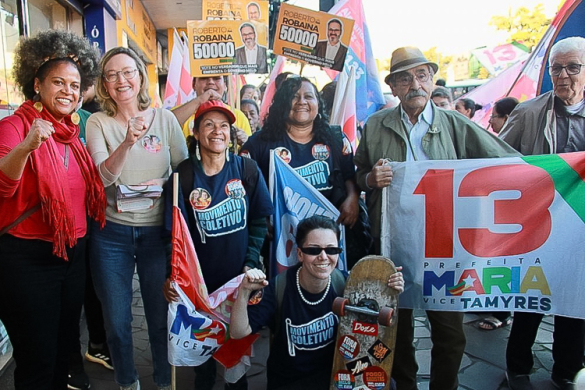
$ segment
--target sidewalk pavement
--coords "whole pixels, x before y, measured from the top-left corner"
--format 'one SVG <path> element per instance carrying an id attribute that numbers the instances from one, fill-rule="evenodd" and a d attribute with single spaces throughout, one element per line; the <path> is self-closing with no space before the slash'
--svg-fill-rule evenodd
<path id="1" fill-rule="evenodd" d="M 505 376 L 505 350 L 510 328 L 507 327 L 491 331 L 484 331 L 477 328 L 477 322 L 483 317 L 475 314 L 465 314 L 464 327 L 467 339 L 467 345 L 459 373 L 460 389 L 471 390 L 508 390 Z M 133 323 L 135 362 L 140 378 L 142 390 L 157 390 L 152 378 L 152 365 L 144 312 L 136 275 L 134 282 Z M 553 319 L 546 315 L 539 330 L 533 350 L 535 357 L 535 365 L 531 378 L 534 388 L 540 390 L 553 390 L 554 388 L 550 380 L 552 365 L 552 341 Z M 431 346 L 429 324 L 424 311 L 415 311 L 415 341 L 417 349 L 417 360 L 419 364 L 419 390 L 428 390 L 430 374 L 430 350 Z M 255 345 L 255 356 L 252 360 L 253 365 L 248 374 L 249 390 L 266 390 L 266 375 L 265 364 L 268 353 L 269 333 L 265 331 Z M 100 365 L 85 361 L 85 368 L 94 390 L 117 390 L 120 388 L 115 384 L 113 372 Z M 177 390 L 194 390 L 194 374 L 192 369 L 187 367 L 178 367 L 177 372 Z M 0 377 L 0 389 L 6 390 L 14 389 L 13 379 L 14 363 L 12 363 Z M 82 349 L 86 348 L 88 337 L 84 319 L 82 323 Z M 223 390 L 223 381 L 219 369 L 217 382 L 213 390 Z"/>

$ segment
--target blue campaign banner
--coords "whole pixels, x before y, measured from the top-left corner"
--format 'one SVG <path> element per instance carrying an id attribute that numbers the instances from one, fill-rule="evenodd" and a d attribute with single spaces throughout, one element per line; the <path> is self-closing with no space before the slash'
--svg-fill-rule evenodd
<path id="1" fill-rule="evenodd" d="M 318 191 L 292 168 L 272 151 L 270 167 L 270 190 L 275 211 L 272 222 L 274 230 L 274 239 L 271 250 L 270 269 L 270 277 L 272 277 L 297 263 L 297 259 L 295 239 L 296 227 L 299 221 L 313 215 L 324 215 L 336 220 L 339 216 L 339 211 Z M 347 272 L 345 256 L 343 252 L 339 257 L 338 268 Z M 342 234 L 341 247 L 345 249 L 345 242 L 343 226 L 341 224 Z"/>

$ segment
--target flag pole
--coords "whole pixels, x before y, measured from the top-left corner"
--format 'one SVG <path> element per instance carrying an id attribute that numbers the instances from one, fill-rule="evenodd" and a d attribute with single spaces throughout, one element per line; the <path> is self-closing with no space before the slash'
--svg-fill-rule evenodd
<path id="1" fill-rule="evenodd" d="M 179 179 L 179 175 L 176 171 L 173 175 L 173 207 L 178 207 L 178 201 Z M 175 365 L 171 365 L 171 390 L 176 390 L 176 367 Z M 174 218 L 173 219 L 173 223 L 175 223 Z"/>
<path id="2" fill-rule="evenodd" d="M 174 207 L 178 207 L 178 200 L 179 180 L 179 176 L 178 172 L 174 172 L 176 173 L 173 173 L 173 205 Z"/>

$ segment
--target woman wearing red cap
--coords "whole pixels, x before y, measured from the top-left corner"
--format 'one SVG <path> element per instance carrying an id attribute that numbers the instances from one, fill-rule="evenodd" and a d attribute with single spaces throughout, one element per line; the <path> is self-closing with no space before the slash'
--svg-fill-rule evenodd
<path id="1" fill-rule="evenodd" d="M 252 268 L 262 268 L 259 258 L 259 253 L 266 231 L 265 218 L 274 212 L 266 184 L 254 160 L 234 155 L 229 147 L 232 137 L 231 126 L 235 121 L 235 115 L 219 99 L 202 103 L 195 114 L 193 136 L 188 139 L 190 158 L 180 164 L 178 168 L 180 188 L 179 205 L 188 225 L 198 257 L 207 289 L 211 293 L 238 275 Z M 210 359 L 207 363 L 195 368 L 196 373 L 195 386 L 196 390 L 211 390 L 215 384 L 216 368 L 214 360 Z M 170 233 L 172 227 L 172 199 L 166 198 L 165 219 L 166 227 Z M 165 296 L 169 302 L 179 299 L 168 278 L 165 287 Z M 226 388 L 247 389 L 247 381 L 245 376 L 233 385 L 226 384 Z M 199 201 L 191 195 L 197 192 Z M 171 184 L 171 180 L 167 184 L 169 189 Z"/>

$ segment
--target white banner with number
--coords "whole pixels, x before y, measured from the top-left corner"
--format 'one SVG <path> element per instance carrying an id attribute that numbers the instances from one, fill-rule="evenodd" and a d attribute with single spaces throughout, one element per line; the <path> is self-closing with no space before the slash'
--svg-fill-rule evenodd
<path id="1" fill-rule="evenodd" d="M 584 291 L 581 287 L 585 281 L 585 153 L 568 154 L 514 158 L 392 163 L 394 177 L 391 186 L 384 190 L 382 210 L 382 254 L 391 258 L 395 264 L 404 266 L 406 289 L 399 299 L 402 307 L 457 311 L 525 311 L 585 318 Z"/>

